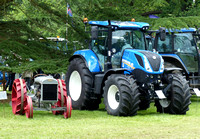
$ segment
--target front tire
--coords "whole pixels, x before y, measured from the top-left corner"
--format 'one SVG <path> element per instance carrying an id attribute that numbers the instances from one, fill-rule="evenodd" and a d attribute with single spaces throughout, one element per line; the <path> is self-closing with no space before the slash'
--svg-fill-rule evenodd
<path id="1" fill-rule="evenodd" d="M 157 107 L 157 111 L 159 112 L 163 112 L 173 114 L 186 114 L 186 113 L 189 109 L 189 105 L 191 104 L 190 97 L 191 97 L 189 85 L 185 78 L 181 75 L 173 74 L 167 75 L 169 76 L 173 76 L 172 86 L 169 90 L 167 98 L 167 100 L 169 104 L 167 107 L 162 109 L 162 107 L 159 102 L 160 101 L 155 101 L 155 106 Z"/>
<path id="2" fill-rule="evenodd" d="M 66 74 L 66 80 L 67 92 L 70 97 L 71 97 L 72 101 L 72 105 L 73 109 L 77 109 L 82 110 L 86 109 L 89 110 L 95 110 L 99 108 L 99 105 L 101 101 L 101 97 L 99 96 L 94 95 L 94 94 L 92 91 L 93 82 L 93 78 L 91 73 L 87 67 L 84 61 L 80 58 L 74 58 L 70 63 L 68 70 Z"/>
<path id="3" fill-rule="evenodd" d="M 137 114 L 137 110 L 139 109 L 139 102 L 140 102 L 139 98 L 139 94 L 138 87 L 134 79 L 130 76 L 123 75 L 119 74 L 115 74 L 110 76 L 109 76 L 107 80 L 105 81 L 104 92 L 104 103 L 108 114 L 116 116 L 132 116 Z"/>

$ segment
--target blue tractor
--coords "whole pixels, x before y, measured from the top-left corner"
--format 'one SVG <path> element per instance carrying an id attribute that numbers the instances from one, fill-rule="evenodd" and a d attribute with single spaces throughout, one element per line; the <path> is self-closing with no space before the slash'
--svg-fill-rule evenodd
<path id="1" fill-rule="evenodd" d="M 123 22 L 119 21 L 90 21 L 91 29 L 91 41 L 89 47 L 89 49 L 76 51 L 70 59 L 70 62 L 66 76 L 67 93 L 72 99 L 72 106 L 74 109 L 85 110 L 94 110 L 98 109 L 102 96 L 104 99 L 105 108 L 108 114 L 118 116 L 131 116 L 136 115 L 139 109 L 145 110 L 149 107 L 151 101 L 155 100 L 158 113 L 159 112 L 163 112 L 163 107 L 166 113 L 177 114 L 185 114 L 189 110 L 190 98 L 189 87 L 187 81 L 180 75 L 173 74 L 169 72 L 164 73 L 164 62 L 162 57 L 158 54 L 150 51 L 146 51 L 147 47 L 144 33 L 149 27 L 149 23 L 137 22 L 131 22 L 127 21 Z"/>
<path id="2" fill-rule="evenodd" d="M 198 90 L 200 87 L 200 62 L 198 49 L 199 49 L 197 46 L 197 42 L 196 42 L 199 36 L 197 33 L 195 28 L 190 28 L 186 29 L 184 28 L 179 30 L 178 29 L 172 30 L 165 30 L 165 35 L 164 40 L 161 40 L 161 35 L 159 31 L 150 31 L 151 34 L 155 33 L 155 38 L 153 42 L 153 47 L 149 47 L 150 49 L 154 49 L 159 52 L 162 56 L 165 62 L 165 64 L 164 64 L 166 68 L 176 68 L 179 70 L 176 70 L 172 71 L 181 74 L 186 77 L 186 78 L 189 82 L 190 88 L 191 86 L 191 91 L 192 93 L 196 91 L 199 92 Z"/>

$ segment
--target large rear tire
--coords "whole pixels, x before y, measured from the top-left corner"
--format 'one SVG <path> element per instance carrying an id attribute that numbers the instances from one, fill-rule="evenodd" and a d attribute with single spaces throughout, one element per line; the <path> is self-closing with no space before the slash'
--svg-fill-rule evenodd
<path id="1" fill-rule="evenodd" d="M 92 89 L 93 83 L 93 78 L 91 73 L 85 63 L 81 58 L 74 58 L 70 63 L 68 70 L 66 74 L 66 80 L 67 92 L 70 97 L 71 97 L 72 101 L 72 105 L 73 109 L 77 109 L 84 110 L 84 109 L 91 110 L 95 110 L 99 108 L 99 104 L 101 103 L 101 97 L 96 95 L 92 92 L 93 88 Z"/>
<path id="2" fill-rule="evenodd" d="M 155 101 L 155 105 L 157 108 L 157 112 L 163 112 L 173 114 L 186 114 L 186 113 L 189 109 L 189 105 L 191 104 L 190 97 L 191 97 L 189 85 L 185 78 L 181 75 L 175 74 L 170 74 L 169 76 L 168 74 L 168 79 L 171 76 L 173 76 L 172 87 L 169 89 L 167 98 L 167 102 L 169 105 L 167 107 L 163 108 L 162 107 L 158 100 Z"/>
<path id="3" fill-rule="evenodd" d="M 116 116 L 132 116 L 137 114 L 137 110 L 139 109 L 139 102 L 140 102 L 139 98 L 139 94 L 138 87 L 134 79 L 130 76 L 123 75 L 119 74 L 115 74 L 110 76 L 109 76 L 107 80 L 105 81 L 104 92 L 104 103 L 108 114 Z"/>

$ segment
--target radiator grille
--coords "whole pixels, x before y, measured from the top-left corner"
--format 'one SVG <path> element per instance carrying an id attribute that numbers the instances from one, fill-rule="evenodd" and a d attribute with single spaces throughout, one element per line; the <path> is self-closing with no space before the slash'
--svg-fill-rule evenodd
<path id="1" fill-rule="evenodd" d="M 57 101 L 57 93 L 58 95 L 57 90 L 57 84 L 43 84 L 43 100 L 46 101 L 44 100 L 49 100 L 53 101 L 53 100 Z"/>
<path id="2" fill-rule="evenodd" d="M 139 51 L 145 55 L 150 63 L 150 64 L 154 71 L 159 71 L 160 66 L 161 62 L 160 56 L 157 54 L 152 52 L 146 51 Z M 153 59 L 154 56 L 156 59 Z"/>

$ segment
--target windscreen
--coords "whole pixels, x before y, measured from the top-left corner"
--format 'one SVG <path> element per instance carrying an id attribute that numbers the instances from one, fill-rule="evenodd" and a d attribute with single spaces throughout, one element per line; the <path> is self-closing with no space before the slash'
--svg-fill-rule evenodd
<path id="1" fill-rule="evenodd" d="M 129 47 L 133 49 L 140 49 L 144 50 L 145 48 L 144 33 L 139 30 L 117 30 L 112 33 L 112 47 L 115 48 L 116 46 L 121 47 L 122 50 L 124 46 Z"/>

